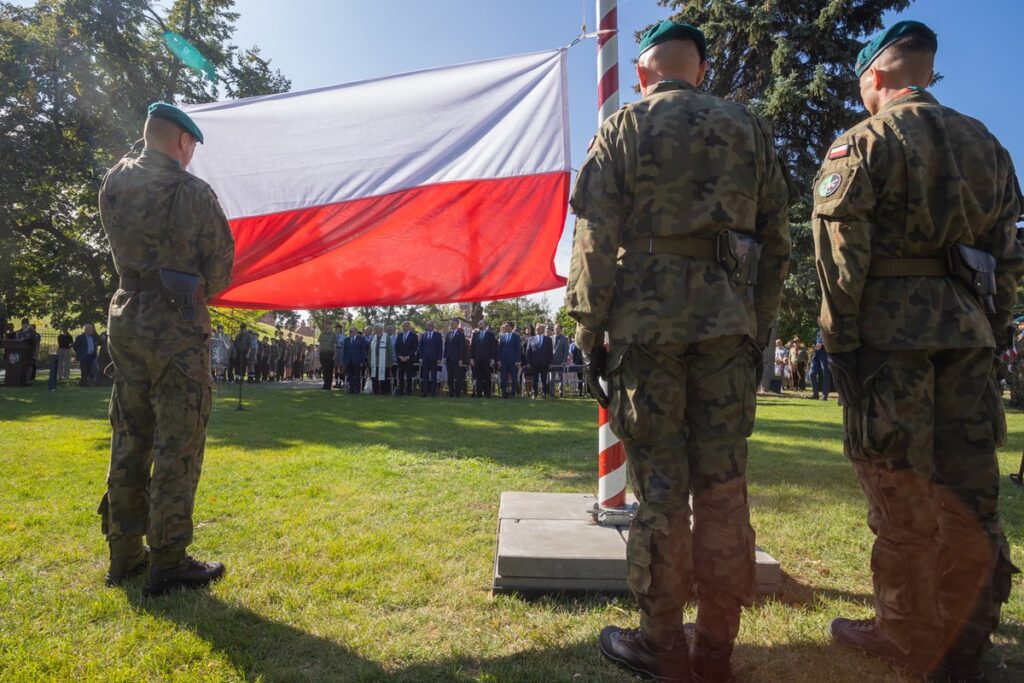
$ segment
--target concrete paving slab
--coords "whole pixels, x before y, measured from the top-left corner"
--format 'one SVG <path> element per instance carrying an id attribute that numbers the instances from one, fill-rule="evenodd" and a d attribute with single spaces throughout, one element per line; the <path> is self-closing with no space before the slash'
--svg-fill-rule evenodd
<path id="1" fill-rule="evenodd" d="M 629 529 L 594 525 L 587 510 L 594 503 L 594 496 L 583 494 L 504 492 L 501 499 L 493 582 L 493 592 L 513 592 L 536 593 L 566 591 L 627 592 L 625 543 Z M 780 564 L 760 547 L 756 549 L 756 577 L 757 591 L 763 595 L 781 591 L 782 575 Z"/>
<path id="2" fill-rule="evenodd" d="M 499 511 L 499 519 L 535 519 L 558 520 L 577 520 L 586 521 L 591 519 L 590 511 L 596 501 L 596 496 L 589 494 L 566 493 L 502 492 L 500 500 Z M 635 502 L 635 497 L 630 494 L 627 497 L 627 506 Z"/>
<path id="3" fill-rule="evenodd" d="M 620 579 L 625 576 L 625 542 L 618 528 L 598 526 L 582 520 L 542 520 L 534 519 L 514 520 L 504 519 L 499 521 L 499 533 L 497 559 L 497 571 L 499 575 L 509 577 L 597 579 Z"/>
<path id="4" fill-rule="evenodd" d="M 587 521 L 591 517 L 587 511 L 592 507 L 596 499 L 594 495 L 573 493 L 542 493 L 520 492 L 503 492 L 500 497 L 499 520 L 510 519 L 570 520 Z"/>

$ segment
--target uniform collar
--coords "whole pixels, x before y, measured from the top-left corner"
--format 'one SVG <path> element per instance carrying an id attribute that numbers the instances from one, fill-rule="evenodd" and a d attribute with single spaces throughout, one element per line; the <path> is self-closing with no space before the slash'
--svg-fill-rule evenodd
<path id="1" fill-rule="evenodd" d="M 181 168 L 180 163 L 166 154 L 158 150 L 148 147 L 143 149 L 139 159 L 153 162 L 160 166 L 177 169 Z"/>
<path id="2" fill-rule="evenodd" d="M 937 99 L 930 93 L 923 88 L 913 87 L 908 87 L 901 91 L 897 96 L 890 100 L 879 111 L 883 111 L 891 107 L 914 102 L 921 102 L 934 104 L 938 103 Z"/>
<path id="3" fill-rule="evenodd" d="M 656 84 L 649 94 L 674 90 L 687 90 L 692 91 L 697 89 L 693 85 L 687 82 L 678 80 L 663 80 Z"/>

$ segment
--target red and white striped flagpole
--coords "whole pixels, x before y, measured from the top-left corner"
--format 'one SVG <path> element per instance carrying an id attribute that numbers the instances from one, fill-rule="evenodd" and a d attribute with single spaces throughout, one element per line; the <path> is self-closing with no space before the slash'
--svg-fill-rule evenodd
<path id="1" fill-rule="evenodd" d="M 598 52 L 597 57 L 599 125 L 619 108 L 619 89 L 617 23 L 617 0 L 597 0 L 597 9 L 598 25 L 597 40 Z"/>
<path id="2" fill-rule="evenodd" d="M 626 462 L 624 447 L 610 429 L 608 410 L 599 407 L 598 421 L 599 425 L 599 484 L 597 517 L 599 522 L 614 524 L 628 523 L 628 518 L 613 513 L 625 510 Z M 597 36 L 598 52 L 597 56 L 599 125 L 619 108 L 617 17 L 616 0 L 597 0 L 598 31 Z"/>

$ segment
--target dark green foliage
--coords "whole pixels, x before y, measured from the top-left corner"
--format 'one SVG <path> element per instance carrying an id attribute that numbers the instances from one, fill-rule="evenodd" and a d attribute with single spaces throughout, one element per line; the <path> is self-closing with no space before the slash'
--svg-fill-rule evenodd
<path id="1" fill-rule="evenodd" d="M 101 321 L 116 281 L 96 207 L 98 187 L 105 170 L 139 138 L 148 103 L 160 99 L 194 102 L 285 91 L 291 84 L 252 48 L 244 51 L 230 44 L 237 14 L 230 11 L 233 0 L 174 0 L 166 16 L 157 15 L 144 0 L 43 0 L 28 8 L 0 2 L 0 113 L 0 165 L 3 169 L 0 197 L 0 296 L 16 315 L 49 315 L 54 325 Z M 199 48 L 221 73 L 221 86 L 186 68 L 168 52 L 160 36 L 165 29 L 175 30 Z"/>
<path id="2" fill-rule="evenodd" d="M 550 312 L 546 300 L 538 300 L 525 297 L 518 297 L 510 299 L 495 301 L 487 304 L 484 308 L 484 317 L 495 330 L 504 322 L 510 320 L 518 324 L 521 330 L 528 325 L 534 325 L 538 322 L 548 323 Z"/>

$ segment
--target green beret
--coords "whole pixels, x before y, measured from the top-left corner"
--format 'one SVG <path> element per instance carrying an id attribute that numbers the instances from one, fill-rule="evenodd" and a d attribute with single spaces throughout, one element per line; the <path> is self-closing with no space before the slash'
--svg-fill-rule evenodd
<path id="1" fill-rule="evenodd" d="M 692 40 L 696 45 L 702 61 L 706 59 L 706 40 L 702 31 L 696 27 L 689 24 L 681 23 L 670 20 L 664 20 L 648 28 L 642 37 L 639 44 L 639 54 L 641 55 L 649 49 L 657 45 L 670 40 Z"/>
<path id="2" fill-rule="evenodd" d="M 174 105 L 163 102 L 155 102 L 150 105 L 148 109 L 148 116 L 167 120 L 174 123 L 187 132 L 194 136 L 196 140 L 200 143 L 204 142 L 203 134 L 193 120 L 183 111 Z"/>
<path id="3" fill-rule="evenodd" d="M 937 36 L 929 27 L 920 22 L 907 20 L 899 22 L 885 30 L 865 45 L 858 54 L 855 65 L 855 70 L 858 77 L 862 75 L 876 58 L 888 47 L 893 43 L 906 35 L 915 33 L 923 35 L 931 41 L 934 50 L 937 50 Z"/>

